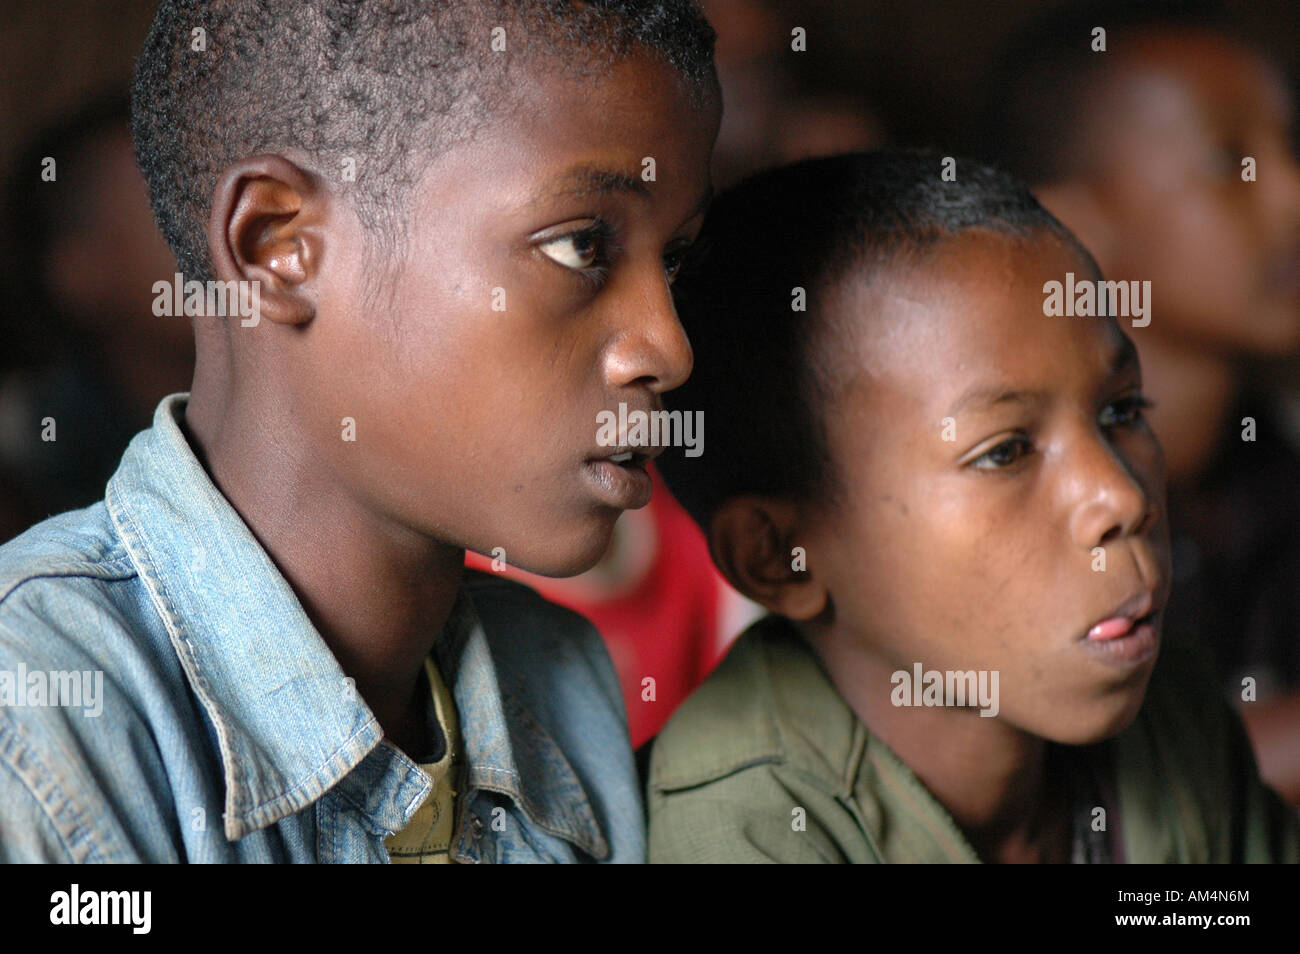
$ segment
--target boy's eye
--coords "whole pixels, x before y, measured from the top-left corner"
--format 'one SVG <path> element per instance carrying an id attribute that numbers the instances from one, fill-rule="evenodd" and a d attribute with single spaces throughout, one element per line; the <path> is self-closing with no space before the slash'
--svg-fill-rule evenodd
<path id="1" fill-rule="evenodd" d="M 1142 420 L 1144 410 L 1152 407 L 1151 402 L 1139 394 L 1112 403 L 1103 408 L 1099 417 L 1099 423 L 1104 428 L 1109 428 L 1129 426 Z"/>
<path id="2" fill-rule="evenodd" d="M 554 238 L 539 244 L 538 248 L 556 263 L 573 270 L 584 271 L 593 267 L 599 260 L 604 238 L 604 227 L 597 224 L 587 228 Z"/>
<path id="3" fill-rule="evenodd" d="M 664 256 L 664 270 L 669 284 L 672 284 L 681 270 L 686 257 L 687 251 L 684 247 L 668 253 Z"/>
<path id="4" fill-rule="evenodd" d="M 1018 435 L 1002 442 L 971 462 L 971 466 L 977 469 L 986 470 L 999 470 L 1012 467 L 1033 450 L 1033 443 L 1029 438 L 1023 435 Z"/>

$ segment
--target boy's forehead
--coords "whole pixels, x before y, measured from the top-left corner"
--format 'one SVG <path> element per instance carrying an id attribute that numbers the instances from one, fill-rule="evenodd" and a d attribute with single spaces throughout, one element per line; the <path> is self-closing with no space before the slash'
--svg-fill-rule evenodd
<path id="1" fill-rule="evenodd" d="M 852 393 L 869 400 L 891 399 L 928 407 L 946 403 L 977 379 L 1001 380 L 1021 385 L 1110 363 L 1123 338 L 1112 320 L 1045 316 L 1045 282 L 1065 280 L 1068 272 L 1081 281 L 1098 277 L 1076 251 L 1053 235 L 1041 232 L 1022 238 L 974 230 L 944 241 L 918 258 L 859 271 L 857 279 L 850 275 L 828 299 L 822 362 L 831 376 L 831 392 Z"/>
<path id="2" fill-rule="evenodd" d="M 688 81 L 667 63 L 651 55 L 634 55 L 617 62 L 599 77 L 585 76 L 552 66 L 528 72 L 511 95 L 514 103 L 430 163 L 425 175 L 426 186 L 443 193 L 439 185 L 458 192 L 479 183 L 510 203 L 624 194 L 650 196 L 652 185 L 670 174 L 680 180 L 699 171 L 685 166 L 710 152 L 721 112 L 718 97 L 698 99 Z"/>

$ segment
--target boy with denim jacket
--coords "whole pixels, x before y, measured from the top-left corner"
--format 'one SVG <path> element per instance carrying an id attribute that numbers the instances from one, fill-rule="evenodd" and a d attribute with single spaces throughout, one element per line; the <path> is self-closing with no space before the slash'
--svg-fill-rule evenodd
<path id="1" fill-rule="evenodd" d="M 161 402 L 151 428 L 133 439 L 100 504 L 43 522 L 0 549 L 0 675 L 0 787 L 0 859 L 30 861 L 640 861 L 645 856 L 641 805 L 617 680 L 598 636 L 586 622 L 514 584 L 462 570 L 467 548 L 552 576 L 582 572 L 600 557 L 618 514 L 647 501 L 646 454 L 597 443 L 597 413 L 620 404 L 650 410 L 689 374 L 692 358 L 668 289 L 709 197 L 708 163 L 720 112 L 709 27 L 690 0 L 359 4 L 326 0 L 290 5 L 165 0 L 139 62 L 132 102 L 137 153 L 185 282 L 159 292 L 160 308 L 194 315 L 198 359 L 192 390 Z"/>

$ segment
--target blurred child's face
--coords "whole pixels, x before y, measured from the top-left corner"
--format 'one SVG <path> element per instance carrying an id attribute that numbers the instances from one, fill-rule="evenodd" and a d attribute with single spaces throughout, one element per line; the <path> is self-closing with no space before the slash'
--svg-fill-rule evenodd
<path id="1" fill-rule="evenodd" d="M 370 298 L 360 265 L 329 291 L 357 320 L 322 325 L 314 402 L 330 410 L 325 420 L 356 419 L 356 444 L 331 442 L 341 475 L 394 523 L 485 554 L 501 546 L 507 563 L 554 576 L 581 572 L 597 561 L 622 510 L 646 505 L 650 483 L 642 465 L 609 462 L 620 448 L 598 445 L 598 412 L 627 404 L 629 411 L 658 409 L 661 393 L 679 385 L 692 370 L 691 350 L 673 309 L 669 286 L 682 252 L 698 233 L 710 189 L 708 169 L 721 109 L 715 95 L 703 107 L 690 101 L 684 79 L 658 60 L 637 57 L 623 61 L 602 79 L 570 77 L 558 69 L 535 75 L 487 126 L 434 160 L 412 196 L 405 255 L 396 274 Z"/>
<path id="2" fill-rule="evenodd" d="M 831 317 L 859 330 L 852 345 L 839 345 L 847 372 L 827 412 L 830 446 L 845 498 L 814 520 L 808 558 L 829 585 L 835 629 L 892 670 L 995 670 L 999 672 L 1001 718 L 1032 734 L 1068 743 L 1087 743 L 1117 732 L 1136 714 L 1156 658 L 1169 570 L 1161 452 L 1141 413 L 1141 376 L 1129 342 L 1112 319 L 1045 317 L 1043 283 L 1090 270 L 1053 236 L 1017 242 L 980 231 L 948 240 L 918 265 L 888 265 L 872 282 L 848 281 L 832 292 Z"/>
<path id="3" fill-rule="evenodd" d="M 1184 342 L 1200 341 L 1215 348 L 1265 354 L 1285 352 L 1300 346 L 1300 175 L 1289 140 L 1294 113 L 1283 78 L 1245 49 L 1210 33 L 1148 33 L 1127 56 L 1116 61 L 1113 80 L 1100 100 L 1104 107 L 1090 120 L 1091 145 L 1103 176 L 1116 226 L 1115 250 L 1102 265 L 1109 278 L 1152 280 L 1153 324 L 1147 333 L 1176 335 Z M 1255 181 L 1243 181 L 1243 160 L 1255 159 Z"/>

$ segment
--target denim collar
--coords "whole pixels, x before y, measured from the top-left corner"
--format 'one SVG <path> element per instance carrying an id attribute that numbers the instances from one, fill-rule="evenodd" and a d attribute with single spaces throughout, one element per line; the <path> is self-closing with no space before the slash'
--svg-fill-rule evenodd
<path id="1" fill-rule="evenodd" d="M 596 859 L 605 859 L 611 852 L 583 785 L 562 750 L 544 726 L 499 676 L 491 646 L 474 605 L 474 580 L 482 574 L 467 570 L 467 585 L 461 589 L 445 629 L 434 649 L 434 660 L 453 693 L 460 722 L 468 772 L 467 793 L 477 789 L 501 793 L 511 798 L 531 821 L 541 829 L 566 840 Z"/>
<path id="2" fill-rule="evenodd" d="M 214 727 L 225 783 L 224 832 L 233 841 L 307 808 L 380 748 L 384 730 L 341 669 L 283 576 L 197 460 L 180 427 L 189 395 L 181 392 L 162 399 L 150 428 L 134 437 L 107 489 L 106 506 L 154 606 L 163 621 L 188 682 Z M 434 656 L 456 700 L 465 743 L 469 786 L 507 794 L 534 824 L 602 858 L 609 850 L 583 787 L 554 739 L 515 696 L 503 695 L 488 639 L 466 587 L 462 587 Z M 371 782 L 359 807 L 380 830 L 399 830 L 428 792 L 429 778 L 395 748 L 384 746 L 393 757 L 362 772 Z"/>

